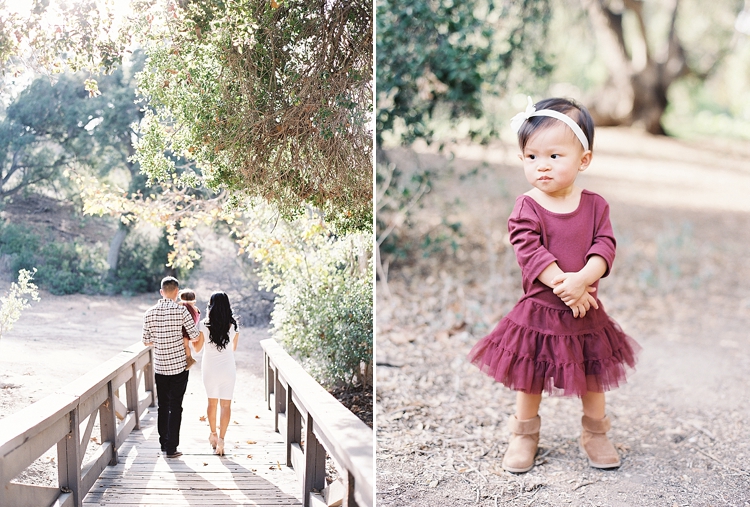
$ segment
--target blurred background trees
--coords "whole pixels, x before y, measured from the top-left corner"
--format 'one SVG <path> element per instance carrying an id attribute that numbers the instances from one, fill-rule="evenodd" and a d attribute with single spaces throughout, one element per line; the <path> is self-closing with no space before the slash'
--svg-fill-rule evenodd
<path id="1" fill-rule="evenodd" d="M 450 134 L 455 137 L 493 135 L 504 125 L 493 117 L 500 113 L 504 116 L 524 104 L 517 96 L 529 94 L 536 99 L 555 94 L 570 95 L 584 102 L 601 125 L 632 125 L 654 134 L 672 133 L 669 127 L 681 123 L 668 118 L 676 113 L 706 111 L 724 114 L 747 123 L 750 113 L 747 95 L 740 92 L 748 81 L 750 16 L 742 0 L 718 0 L 708 9 L 698 0 L 558 0 L 474 1 L 460 4 L 445 0 L 427 2 L 380 2 L 378 9 L 378 109 L 377 113 L 378 143 L 410 143 L 419 137 L 430 141 L 436 129 L 447 124 L 461 127 Z M 482 116 L 483 122 L 465 121 Z"/>
<path id="2" fill-rule="evenodd" d="M 750 44 L 750 7 L 741 0 L 718 0 L 709 6 L 697 0 L 516 0 L 510 1 L 474 0 L 462 3 L 449 0 L 391 2 L 386 0 L 378 3 L 377 30 L 377 265 L 379 280 L 387 280 L 388 264 L 407 255 L 404 249 L 415 248 L 426 252 L 436 237 L 449 244 L 451 237 L 460 233 L 460 224 L 442 223 L 435 227 L 434 238 L 424 238 L 420 245 L 407 246 L 400 238 L 400 232 L 409 227 L 409 216 L 420 204 L 420 197 L 429 192 L 434 174 L 420 166 L 400 167 L 389 162 L 388 149 L 423 142 L 439 147 L 458 140 L 486 143 L 504 136 L 512 142 L 508 120 L 525 107 L 527 94 L 536 100 L 549 96 L 568 96 L 586 104 L 599 126 L 630 126 L 653 134 L 664 134 L 681 137 L 718 136 L 750 140 Z"/>
<path id="3" fill-rule="evenodd" d="M 452 121 L 468 117 L 483 116 L 483 97 L 488 94 L 502 94 L 513 81 L 513 70 L 537 77 L 548 74 L 550 67 L 543 54 L 551 12 L 548 0 L 524 0 L 516 2 L 497 2 L 481 0 L 469 0 L 465 2 L 408 0 L 401 2 L 386 0 L 377 5 L 377 84 L 378 94 L 376 128 L 378 145 L 382 145 L 384 135 L 397 132 L 401 142 L 408 144 L 419 138 L 432 141 L 434 126 L 430 120 L 442 114 Z"/>
<path id="4" fill-rule="evenodd" d="M 676 0 L 668 2 L 652 2 L 641 0 L 610 1 L 602 0 L 580 0 L 594 33 L 598 58 L 606 67 L 608 76 L 602 81 L 598 81 L 595 88 L 589 91 L 589 105 L 599 125 L 633 125 L 653 134 L 665 134 L 662 118 L 672 99 L 669 89 L 680 80 L 690 80 L 698 86 L 716 76 L 721 80 L 729 78 L 726 74 L 720 75 L 727 56 L 737 49 L 742 35 L 738 21 L 743 6 L 741 1 L 719 1 L 707 9 L 698 2 Z"/>
<path id="5" fill-rule="evenodd" d="M 298 355 L 313 358 L 322 381 L 370 386 L 372 346 L 372 244 L 366 240 L 372 232 L 373 75 L 372 2 L 230 0 L 225 2 L 138 0 L 129 3 L 95 0 L 68 2 L 35 0 L 19 15 L 0 0 L 0 68 L 3 72 L 3 111 L 0 117 L 0 191 L 8 198 L 2 203 L 11 219 L 0 224 L 0 251 L 15 269 L 38 265 L 41 287 L 57 293 L 153 290 L 155 281 L 172 269 L 184 276 L 200 262 L 199 227 L 230 236 L 258 269 L 276 273 L 265 286 L 277 294 L 272 331 Z M 17 223 L 10 209 L 28 198 L 48 210 L 48 202 L 74 204 L 82 229 L 88 214 L 113 216 L 116 230 L 106 226 L 106 256 L 101 245 L 59 239 L 80 233 L 61 226 L 48 238 L 32 228 Z M 299 345 L 311 338 L 324 341 L 326 348 Z M 259 254 L 274 245 L 275 257 Z M 147 225 L 161 234 L 138 232 Z M 291 230 L 301 248 L 288 241 Z"/>

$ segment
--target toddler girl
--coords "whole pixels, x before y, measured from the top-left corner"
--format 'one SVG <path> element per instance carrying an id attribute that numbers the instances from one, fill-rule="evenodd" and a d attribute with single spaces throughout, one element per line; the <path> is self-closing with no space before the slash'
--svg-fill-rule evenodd
<path id="1" fill-rule="evenodd" d="M 196 296 L 195 292 L 189 289 L 185 289 L 180 292 L 178 298 L 178 304 L 185 306 L 193 319 L 196 325 L 199 323 L 200 317 L 200 310 L 195 306 Z M 182 331 L 183 335 L 183 340 L 186 352 L 187 360 L 186 370 L 188 369 L 197 362 L 192 356 L 191 353 L 189 337 L 185 328 L 183 327 Z"/>
<path id="2" fill-rule="evenodd" d="M 606 434 L 611 425 L 605 411 L 605 392 L 625 380 L 625 366 L 635 367 L 635 353 L 641 348 L 606 313 L 596 294 L 599 279 L 609 274 L 615 255 L 615 240 L 609 218 L 609 207 L 603 197 L 575 186 L 576 176 L 591 164 L 594 133 L 593 121 L 586 108 L 566 99 L 554 98 L 538 102 L 512 118 L 511 125 L 518 136 L 525 176 L 533 188 L 517 199 L 508 223 L 510 238 L 522 271 L 523 296 L 491 333 L 476 344 L 468 355 L 471 361 L 494 379 L 517 391 L 516 411 L 507 422 L 512 436 L 502 463 L 503 469 L 517 473 L 526 472 L 534 466 L 541 422 L 538 411 L 543 392 L 581 397 L 583 410 L 580 445 L 593 468 L 611 468 L 620 466 L 619 456 Z"/>

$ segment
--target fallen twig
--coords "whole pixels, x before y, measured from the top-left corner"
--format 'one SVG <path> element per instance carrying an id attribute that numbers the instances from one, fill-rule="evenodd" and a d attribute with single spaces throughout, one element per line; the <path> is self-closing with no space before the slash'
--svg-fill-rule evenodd
<path id="1" fill-rule="evenodd" d="M 482 454 L 481 457 L 485 457 L 493 450 L 498 446 L 499 442 L 499 440 L 496 440 L 494 444 L 489 447 L 487 451 Z"/>
<path id="2" fill-rule="evenodd" d="M 464 462 L 464 466 L 465 464 L 467 471 L 472 471 L 476 473 L 487 483 L 489 483 L 488 479 L 476 468 L 470 465 L 465 461 Z"/>
<path id="3" fill-rule="evenodd" d="M 727 464 L 721 460 L 697 447 L 695 449 L 702 454 L 712 459 L 723 466 L 728 469 L 736 472 L 742 475 L 750 476 L 750 472 L 742 469 L 737 468 Z"/>
<path id="4" fill-rule="evenodd" d="M 413 405 L 409 405 L 392 410 L 385 414 L 384 415 L 386 418 L 394 415 L 400 412 L 406 412 L 406 411 L 419 409 L 424 407 L 424 405 L 420 404 L 411 404 Z"/>
<path id="5" fill-rule="evenodd" d="M 594 484 L 596 482 L 594 481 L 588 481 L 580 483 L 573 488 L 572 491 L 574 491 L 582 487 Z"/>
<path id="6" fill-rule="evenodd" d="M 695 423 L 688 421 L 686 421 L 680 418 L 676 418 L 677 421 L 683 424 L 687 424 L 695 428 L 709 437 L 712 441 L 715 440 L 715 436 L 708 430 Z"/>

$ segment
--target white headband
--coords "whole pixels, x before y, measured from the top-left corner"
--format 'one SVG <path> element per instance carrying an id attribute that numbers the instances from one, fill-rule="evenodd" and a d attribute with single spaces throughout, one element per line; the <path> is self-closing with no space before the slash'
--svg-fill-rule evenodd
<path id="1" fill-rule="evenodd" d="M 528 104 L 526 110 L 515 115 L 510 122 L 512 130 L 517 134 L 525 121 L 532 117 L 543 116 L 555 118 L 567 124 L 573 131 L 582 144 L 585 151 L 589 149 L 589 142 L 579 125 L 570 117 L 558 111 L 548 109 L 544 109 L 537 111 L 534 106 L 531 97 L 528 97 Z"/>

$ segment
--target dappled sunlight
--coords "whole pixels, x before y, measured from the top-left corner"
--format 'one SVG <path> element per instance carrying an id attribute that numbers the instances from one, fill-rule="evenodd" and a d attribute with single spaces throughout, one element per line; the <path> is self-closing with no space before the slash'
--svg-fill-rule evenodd
<path id="1" fill-rule="evenodd" d="M 593 162 L 577 181 L 581 186 L 606 195 L 608 199 L 650 206 L 688 209 L 750 211 L 750 146 L 719 140 L 704 140 L 696 142 L 646 134 L 633 129 L 621 128 L 599 128 L 596 133 Z M 459 161 L 474 163 L 502 164 L 521 169 L 517 145 L 506 140 L 486 146 L 461 144 L 446 146 L 445 153 L 451 153 Z M 423 154 L 437 154 L 437 148 L 415 143 L 414 150 Z"/>

